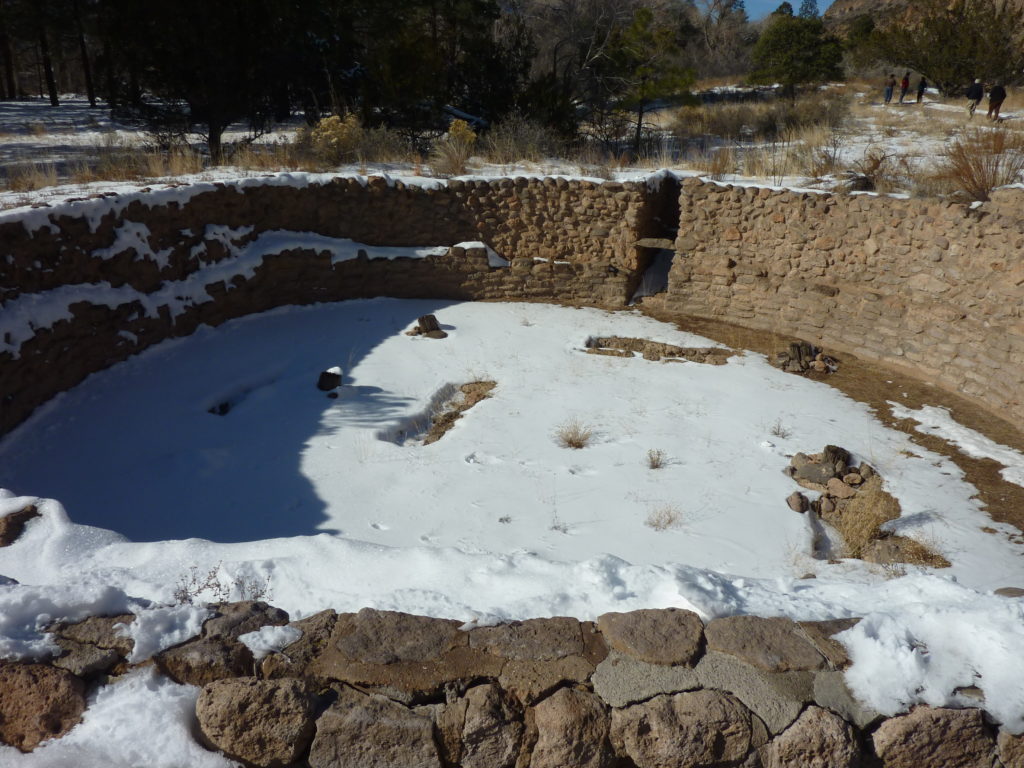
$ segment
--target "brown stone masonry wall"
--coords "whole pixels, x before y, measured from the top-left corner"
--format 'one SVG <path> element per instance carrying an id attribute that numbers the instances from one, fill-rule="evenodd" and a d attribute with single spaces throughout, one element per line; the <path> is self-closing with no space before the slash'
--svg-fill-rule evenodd
<path id="1" fill-rule="evenodd" d="M 364 258 L 332 264 L 328 255 L 304 248 L 266 257 L 250 279 L 237 275 L 229 283 L 211 278 L 205 289 L 215 300 L 192 305 L 174 317 L 164 308 L 154 317 L 136 300 L 111 307 L 82 301 L 70 307 L 74 318 L 43 327 L 14 354 L 0 351 L 0 435 L 24 420 L 35 407 L 89 375 L 164 339 L 189 334 L 200 324 L 216 325 L 229 319 L 283 305 L 377 296 L 464 299 L 514 299 L 557 300 L 609 307 L 623 306 L 638 279 L 639 251 L 632 244 L 646 233 L 648 200 L 655 193 L 645 184 L 569 182 L 564 179 L 455 181 L 445 187 L 419 188 L 373 176 L 367 182 L 347 178 L 301 188 L 268 185 L 218 186 L 183 203 L 151 204 L 144 195 L 120 210 L 109 210 L 91 227 L 86 216 L 110 207 L 104 200 L 86 201 L 71 212 L 56 208 L 45 225 L 30 231 L 18 219 L 0 224 L 0 300 L 10 307 L 20 297 L 91 283 L 107 283 L 114 288 L 128 287 L 146 296 L 232 257 L 211 228 L 233 228 L 232 241 L 241 247 L 265 232 L 283 230 L 350 239 L 368 245 L 431 246 L 481 240 L 511 262 L 510 267 L 490 267 L 484 251 L 453 248 L 447 255 L 422 259 L 370 260 Z M 125 242 L 118 234 L 143 225 L 147 250 L 125 245 L 105 259 L 97 252 Z M 167 252 L 164 266 L 146 254 Z"/>
<path id="2" fill-rule="evenodd" d="M 903 368 L 920 377 L 978 400 L 1012 423 L 1024 423 L 1024 260 L 1024 189 L 998 192 L 992 201 L 974 209 L 958 204 L 868 196 L 826 195 L 734 187 L 688 180 L 682 184 L 680 227 L 669 290 L 658 302 L 666 309 L 723 320 L 805 339 L 831 350 L 845 351 Z"/>
<path id="3" fill-rule="evenodd" d="M 560 616 L 471 629 L 455 621 L 368 609 L 340 614 L 330 609 L 290 624 L 301 637 L 258 661 L 238 637 L 268 625 L 287 625 L 289 615 L 260 601 L 216 605 L 198 637 L 157 655 L 156 669 L 175 680 L 203 688 L 196 706 L 197 736 L 204 745 L 251 766 L 475 768 L 634 768 L 682 766 L 697 768 L 1010 768 L 1022 765 L 1024 739 L 995 726 L 981 709 L 917 708 L 889 719 L 854 699 L 842 678 L 850 659 L 834 635 L 858 623 L 856 618 L 812 623 L 741 615 L 704 622 L 694 613 L 677 609 L 608 613 L 589 623 Z M 114 627 L 135 620 L 130 614 L 51 628 L 59 654 L 40 664 L 0 663 L 0 740 L 28 752 L 44 739 L 58 737 L 81 719 L 89 692 L 128 670 L 132 641 Z"/>

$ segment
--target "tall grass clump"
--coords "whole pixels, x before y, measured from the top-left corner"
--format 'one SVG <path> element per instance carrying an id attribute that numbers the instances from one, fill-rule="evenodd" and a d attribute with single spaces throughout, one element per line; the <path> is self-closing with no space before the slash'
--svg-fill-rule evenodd
<path id="1" fill-rule="evenodd" d="M 940 174 L 945 177 L 960 191 L 972 200 L 981 201 L 988 200 L 992 191 L 998 187 L 1014 183 L 1019 180 L 1024 170 L 1024 135 L 1001 128 L 974 128 L 955 138 L 945 146 L 940 163 Z"/>
<path id="2" fill-rule="evenodd" d="M 456 119 L 451 124 L 446 134 L 434 143 L 430 158 L 431 167 L 436 175 L 444 177 L 455 176 L 465 174 L 477 139 L 476 135 L 468 123 L 462 120 Z"/>
<path id="3" fill-rule="evenodd" d="M 850 112 L 850 101 L 848 96 L 837 94 L 822 96 L 815 94 L 792 101 L 777 99 L 755 102 L 721 103 L 682 107 L 669 127 L 674 135 L 683 142 L 699 137 L 712 136 L 735 141 L 760 141 L 777 139 L 786 131 L 814 126 L 830 129 L 838 129 L 844 124 Z"/>
<path id="4" fill-rule="evenodd" d="M 8 171 L 7 185 L 10 190 L 17 192 L 27 192 L 50 186 L 56 185 L 58 180 L 56 168 L 51 164 L 39 164 L 33 163 L 14 167 Z"/>
<path id="5" fill-rule="evenodd" d="M 519 161 L 539 162 L 546 157 L 559 155 L 561 142 L 553 132 L 541 124 L 518 115 L 514 115 L 496 124 L 487 132 L 482 141 L 483 154 L 489 161 L 498 164 L 509 164 Z"/>

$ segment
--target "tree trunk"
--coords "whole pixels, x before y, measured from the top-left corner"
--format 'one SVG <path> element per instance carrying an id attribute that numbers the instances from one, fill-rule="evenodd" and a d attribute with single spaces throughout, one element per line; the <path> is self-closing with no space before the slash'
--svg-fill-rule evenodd
<path id="1" fill-rule="evenodd" d="M 642 136 L 642 131 L 645 102 L 641 99 L 638 106 L 638 112 L 634 142 L 634 156 L 639 158 Z"/>
<path id="2" fill-rule="evenodd" d="M 58 92 L 48 45 L 47 37 L 45 29 L 41 29 L 39 33 L 39 42 L 46 83 L 51 106 L 55 107 L 59 106 Z"/>
<path id="3" fill-rule="evenodd" d="M 84 31 L 81 19 L 79 0 L 74 0 L 73 8 L 74 13 L 79 47 L 87 96 L 91 108 L 96 108 L 96 94 L 93 79 L 91 63 L 85 38 Z"/>
<path id="4" fill-rule="evenodd" d="M 210 121 L 208 128 L 208 146 L 210 154 L 210 160 L 212 165 L 220 165 L 223 159 L 222 136 L 225 127 L 214 121 Z"/>
<path id="5" fill-rule="evenodd" d="M 2 60 L 4 79 L 4 98 L 13 100 L 18 98 L 18 86 L 17 82 L 13 46 L 6 27 L 1 27 L 0 32 L 0 56 Z M 0 0 L 0 12 L 4 9 L 4 1 Z"/>

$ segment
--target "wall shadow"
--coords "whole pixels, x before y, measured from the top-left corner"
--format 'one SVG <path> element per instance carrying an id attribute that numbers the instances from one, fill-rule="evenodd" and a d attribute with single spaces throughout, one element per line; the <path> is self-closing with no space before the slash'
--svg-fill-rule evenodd
<path id="1" fill-rule="evenodd" d="M 303 452 L 312 437 L 331 432 L 338 424 L 385 425 L 399 421 L 420 406 L 402 393 L 387 391 L 368 383 L 352 386 L 349 374 L 377 345 L 411 327 L 419 316 L 440 311 L 455 301 L 370 299 L 280 309 L 239 319 L 182 339 L 165 342 L 92 377 L 58 398 L 0 441 L 0 486 L 21 494 L 45 495 L 61 501 L 73 522 L 111 529 L 137 542 L 198 538 L 227 543 L 325 533 L 326 505 L 302 470 Z M 347 373 L 340 398 L 333 399 L 315 387 L 319 372 L 337 364 Z M 337 472 L 356 471 L 354 457 L 338 456 Z M 211 413 L 209 408 L 225 401 L 232 404 L 225 414 Z M 324 418 L 330 408 L 339 410 L 332 418 Z"/>

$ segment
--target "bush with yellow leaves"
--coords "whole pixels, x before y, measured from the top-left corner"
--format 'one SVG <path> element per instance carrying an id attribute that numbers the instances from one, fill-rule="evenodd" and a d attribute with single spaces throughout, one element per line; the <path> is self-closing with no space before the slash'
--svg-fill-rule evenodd
<path id="1" fill-rule="evenodd" d="M 332 165 L 355 160 L 364 137 L 364 130 L 355 114 L 348 114 L 344 118 L 334 115 L 320 120 L 312 130 L 310 138 L 314 152 L 324 161 Z"/>

